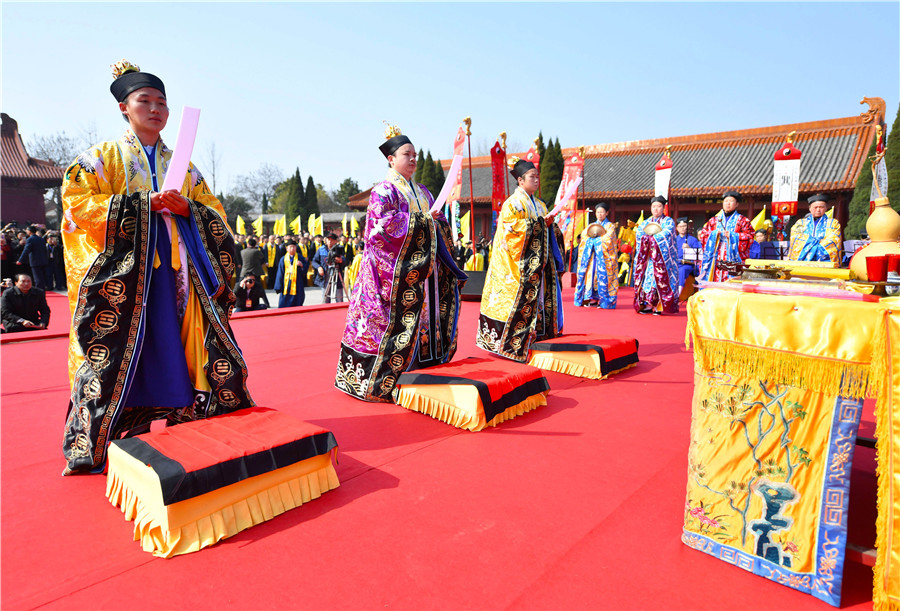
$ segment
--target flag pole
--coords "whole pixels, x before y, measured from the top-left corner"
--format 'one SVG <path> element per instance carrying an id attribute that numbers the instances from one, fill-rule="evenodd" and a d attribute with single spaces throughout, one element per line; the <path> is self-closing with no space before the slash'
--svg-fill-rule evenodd
<path id="1" fill-rule="evenodd" d="M 471 117 L 467 117 L 463 120 L 466 126 L 466 132 L 468 149 L 469 163 L 470 193 L 471 216 L 470 221 L 470 240 L 472 244 L 473 257 L 475 252 L 474 232 L 475 228 L 475 203 L 473 187 L 471 145 L 471 129 Z"/>
<path id="2" fill-rule="evenodd" d="M 585 158 L 584 156 L 585 146 L 579 146 L 577 151 L 582 162 L 581 171 L 581 192 L 583 220 L 586 227 L 587 225 L 587 212 L 585 196 L 584 177 L 584 170 Z M 575 219 L 573 217 L 573 245 L 569 255 L 569 262 L 568 269 L 571 270 L 573 252 L 577 250 L 578 246 L 576 242 L 580 237 L 579 233 L 576 237 L 575 232 L 577 229 L 577 214 Z"/>

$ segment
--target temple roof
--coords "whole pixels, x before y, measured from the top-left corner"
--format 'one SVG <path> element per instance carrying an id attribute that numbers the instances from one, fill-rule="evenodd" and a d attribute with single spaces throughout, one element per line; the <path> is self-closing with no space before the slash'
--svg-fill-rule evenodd
<path id="1" fill-rule="evenodd" d="M 58 166 L 51 162 L 30 158 L 21 140 L 16 121 L 2 112 L 2 136 L 0 136 L 0 147 L 2 147 L 2 155 L 0 169 L 3 178 L 9 178 L 32 181 L 37 186 L 45 188 L 59 186 L 62 181 L 65 168 Z"/>
<path id="2" fill-rule="evenodd" d="M 720 197 L 725 190 L 736 190 L 745 195 L 771 195 L 774 153 L 791 132 L 796 132 L 792 142 L 802 152 L 800 172 L 800 192 L 828 192 L 852 190 L 875 135 L 875 126 L 884 120 L 885 102 L 880 98 L 866 98 L 860 103 L 867 103 L 871 109 L 856 116 L 842 118 L 715 133 L 585 146 L 585 196 L 590 199 L 629 199 L 648 198 L 653 195 L 655 165 L 668 146 L 673 164 L 670 192 L 671 197 Z M 472 180 L 477 203 L 489 202 L 491 190 L 490 156 L 472 158 L 473 173 Z M 469 201 L 468 162 L 464 160 L 461 202 Z M 574 146 L 562 150 L 564 158 L 578 151 Z M 446 172 L 450 162 L 445 160 L 442 164 Z M 522 158 L 525 153 L 514 153 Z"/>

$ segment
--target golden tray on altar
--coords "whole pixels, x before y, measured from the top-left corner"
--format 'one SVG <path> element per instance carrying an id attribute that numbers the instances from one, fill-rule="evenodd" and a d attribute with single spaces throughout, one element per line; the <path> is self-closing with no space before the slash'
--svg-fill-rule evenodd
<path id="1" fill-rule="evenodd" d="M 598 237 L 603 237 L 606 233 L 606 231 L 600 223 L 593 223 L 587 226 L 587 236 L 591 238 Z"/>

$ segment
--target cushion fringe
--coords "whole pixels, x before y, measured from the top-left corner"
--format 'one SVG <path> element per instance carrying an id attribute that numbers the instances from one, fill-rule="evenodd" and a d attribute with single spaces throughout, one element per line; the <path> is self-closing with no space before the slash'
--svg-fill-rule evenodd
<path id="1" fill-rule="evenodd" d="M 117 473 L 109 473 L 107 480 L 107 496 L 113 505 L 121 508 L 126 518 L 134 521 L 134 541 L 141 541 L 143 550 L 165 558 L 199 550 L 314 499 L 339 486 L 339 481 L 332 462 L 328 461 L 326 465 L 310 473 L 284 481 L 210 513 L 195 521 L 174 529 L 168 530 L 154 518 L 150 507 L 146 506 Z"/>
<path id="2" fill-rule="evenodd" d="M 548 370 L 576 377 L 600 380 L 614 374 L 636 366 L 637 363 L 630 364 L 624 367 L 603 375 L 600 369 L 589 369 L 580 364 L 556 357 L 559 353 L 544 351 L 533 351 L 528 364 L 541 369 Z"/>
<path id="3" fill-rule="evenodd" d="M 532 396 L 521 402 L 508 408 L 487 422 L 484 421 L 483 409 L 479 409 L 477 413 L 470 413 L 455 406 L 431 397 L 426 396 L 416 391 L 415 387 L 405 386 L 400 388 L 397 400 L 398 405 L 407 409 L 425 414 L 455 427 L 477 432 L 488 426 L 495 426 L 503 422 L 524 414 L 538 407 L 546 405 L 546 391 Z"/>

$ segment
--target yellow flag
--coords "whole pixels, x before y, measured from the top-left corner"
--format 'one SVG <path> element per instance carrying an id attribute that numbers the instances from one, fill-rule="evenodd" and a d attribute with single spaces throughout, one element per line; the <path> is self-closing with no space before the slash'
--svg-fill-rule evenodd
<path id="1" fill-rule="evenodd" d="M 273 233 L 278 236 L 282 236 L 286 235 L 286 215 L 281 215 L 281 217 L 276 221 L 273 229 Z"/>
<path id="2" fill-rule="evenodd" d="M 755 216 L 751 223 L 751 225 L 754 230 L 758 230 L 763 228 L 763 225 L 766 219 L 766 207 L 764 206 L 760 213 Z"/>
<path id="3" fill-rule="evenodd" d="M 463 233 L 463 241 L 469 242 L 471 239 L 469 235 L 470 231 L 470 225 L 469 221 L 470 215 L 470 211 L 468 211 L 459 219 L 460 223 L 460 232 Z"/>
<path id="4" fill-rule="evenodd" d="M 299 235 L 300 231 L 300 214 L 295 219 L 290 222 L 289 226 L 293 235 Z"/>
<path id="5" fill-rule="evenodd" d="M 236 229 L 237 233 L 243 235 L 247 235 L 245 223 L 244 219 L 239 215 L 236 218 Z"/>
<path id="6" fill-rule="evenodd" d="M 321 214 L 317 217 L 316 222 L 316 233 L 320 235 L 324 235 L 323 218 Z"/>
<path id="7" fill-rule="evenodd" d="M 311 214 L 308 220 L 308 231 L 312 237 L 316 234 L 316 214 Z"/>
<path id="8" fill-rule="evenodd" d="M 342 229 L 343 235 L 347 235 L 347 214 L 345 211 L 345 213 L 342 220 Z"/>
<path id="9" fill-rule="evenodd" d="M 255 221 L 251 224 L 253 228 L 256 235 L 259 236 L 263 235 L 263 218 L 261 214 Z"/>
<path id="10" fill-rule="evenodd" d="M 644 217 L 643 210 L 641 210 L 640 216 L 637 222 L 638 226 L 639 225 L 644 221 Z"/>
<path id="11" fill-rule="evenodd" d="M 352 237 L 356 237 L 359 230 L 359 222 L 355 216 L 351 218 L 350 223 L 351 227 L 351 231 Z"/>
<path id="12" fill-rule="evenodd" d="M 834 207 L 833 207 L 826 212 L 826 216 L 830 219 L 834 218 L 833 217 L 833 215 Z"/>

